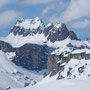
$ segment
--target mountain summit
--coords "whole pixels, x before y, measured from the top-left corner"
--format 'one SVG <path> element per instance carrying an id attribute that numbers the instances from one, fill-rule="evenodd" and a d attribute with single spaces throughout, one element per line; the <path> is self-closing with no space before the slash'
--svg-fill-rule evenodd
<path id="1" fill-rule="evenodd" d="M 40 17 L 37 17 L 33 19 L 23 19 L 17 20 L 17 21 L 15 25 L 11 31 L 9 32 L 12 33 L 15 35 L 18 35 L 16 34 L 26 36 L 28 35 L 32 35 L 37 33 L 41 33 L 44 28 L 45 27 L 43 22 L 38 18 Z"/>
<path id="2" fill-rule="evenodd" d="M 74 32 L 71 33 L 67 28 L 65 24 L 61 23 L 51 24 L 49 24 L 45 26 L 41 19 L 38 17 L 37 17 L 33 19 L 23 19 L 17 20 L 17 21 L 13 28 L 11 29 L 10 34 L 12 33 L 15 37 L 17 35 L 21 36 L 22 34 L 23 37 L 30 36 L 36 36 L 36 34 L 39 34 L 39 37 L 42 33 L 44 36 L 43 37 L 47 38 L 45 39 L 52 41 L 50 42 L 60 41 L 66 39 L 68 37 L 69 38 L 70 36 L 70 39 L 77 40 L 77 37 Z"/>

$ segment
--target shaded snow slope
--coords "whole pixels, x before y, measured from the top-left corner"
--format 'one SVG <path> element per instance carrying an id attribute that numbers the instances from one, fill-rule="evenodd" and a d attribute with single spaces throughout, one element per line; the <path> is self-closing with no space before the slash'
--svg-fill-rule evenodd
<path id="1" fill-rule="evenodd" d="M 34 36 L 29 36 L 25 37 L 17 35 L 17 36 L 12 35 L 14 34 L 9 34 L 8 37 L 2 38 L 0 38 L 0 40 L 4 41 L 11 44 L 13 47 L 20 47 L 27 43 L 40 44 L 45 44 L 42 42 L 46 42 L 46 39 L 44 35 L 42 34 L 37 34 Z"/>
<path id="2" fill-rule="evenodd" d="M 22 89 L 18 88 L 16 89 L 10 89 L 13 90 L 90 90 L 90 84 L 89 86 L 90 80 L 90 79 L 88 80 L 77 80 L 71 79 L 73 80 L 66 79 L 68 80 L 53 80 L 53 81 L 41 84 L 38 84 L 32 87 L 26 88 L 20 88 Z"/>
<path id="3" fill-rule="evenodd" d="M 0 51 L 0 87 L 4 89 L 8 88 L 9 87 L 13 88 L 12 87 L 14 88 L 19 87 L 24 87 L 25 82 L 29 83 L 33 83 L 33 81 L 37 81 L 36 82 L 40 81 L 43 77 L 42 75 L 44 71 L 38 72 L 39 73 L 36 72 L 27 70 L 21 67 L 16 66 L 12 63 L 4 52 Z"/>

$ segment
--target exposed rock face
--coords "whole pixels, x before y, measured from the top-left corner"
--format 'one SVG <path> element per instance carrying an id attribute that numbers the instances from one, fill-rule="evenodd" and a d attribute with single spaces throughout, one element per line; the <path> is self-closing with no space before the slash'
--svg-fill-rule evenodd
<path id="1" fill-rule="evenodd" d="M 37 33 L 41 33 L 44 29 L 44 27 L 45 27 L 43 22 L 37 17 L 38 18 L 32 19 L 34 20 L 30 19 L 22 19 L 18 20 L 15 26 L 11 29 L 10 33 L 13 33 L 15 35 L 21 35 L 25 36 L 29 35 L 33 35 Z"/>
<path id="2" fill-rule="evenodd" d="M 0 50 L 4 51 L 5 52 L 14 52 L 15 49 L 8 43 L 4 42 L 5 41 L 0 41 Z"/>
<path id="3" fill-rule="evenodd" d="M 43 32 L 45 36 L 49 36 L 48 35 L 50 31 L 54 26 L 53 24 L 49 24 L 49 25 L 45 27 Z"/>
<path id="4" fill-rule="evenodd" d="M 14 48 L 8 43 L 1 41 L 0 42 L 0 50 L 4 51 L 5 52 L 15 52 L 16 54 L 16 55 L 12 61 L 17 65 L 21 66 L 30 70 L 38 70 L 47 69 L 47 64 L 48 56 L 53 49 L 45 45 L 30 44 L 26 44 L 22 46 L 19 48 Z"/>
<path id="5" fill-rule="evenodd" d="M 16 55 L 13 60 L 13 62 L 17 65 L 19 65 L 31 70 L 38 70 L 47 69 L 47 64 L 48 56 L 50 52 L 50 48 L 49 47 L 45 45 L 40 45 L 30 44 L 26 44 L 16 50 Z"/>
<path id="6" fill-rule="evenodd" d="M 73 31 L 70 31 L 69 34 L 69 38 L 72 40 L 78 40 L 77 36 L 76 35 Z"/>
<path id="7" fill-rule="evenodd" d="M 65 39 L 69 36 L 69 32 L 65 24 L 55 24 L 54 26 L 49 32 L 48 40 L 52 41 L 50 42 L 60 41 Z"/>
<path id="8" fill-rule="evenodd" d="M 70 60 L 69 57 L 63 57 L 63 55 L 57 55 L 53 54 L 55 55 L 50 55 L 48 59 L 48 67 L 49 73 L 51 73 L 50 77 L 51 76 L 56 75 L 58 72 L 63 70 L 64 68 L 65 67 L 59 65 L 65 62 L 68 62 Z M 60 60 L 60 64 L 59 62 Z M 62 61 L 62 59 L 63 59 L 63 60 Z"/>
<path id="9" fill-rule="evenodd" d="M 48 68 L 49 74 L 51 71 L 51 76 L 53 75 L 57 75 L 56 74 L 59 70 L 58 71 L 59 68 L 57 63 L 59 60 L 59 56 L 58 56 L 54 54 L 49 56 L 47 64 L 48 64 Z"/>
<path id="10" fill-rule="evenodd" d="M 64 70 L 65 66 L 68 62 L 70 62 L 71 59 L 75 59 L 79 61 L 80 60 L 85 59 L 86 60 L 90 60 L 90 53 L 87 53 L 85 52 L 72 54 L 71 52 L 69 53 L 67 54 L 69 55 L 64 56 L 63 53 L 65 52 L 63 52 L 59 55 L 53 54 L 49 56 L 48 61 L 48 67 L 49 73 L 51 73 L 50 77 L 51 76 L 55 75 L 59 72 L 62 72 Z"/>

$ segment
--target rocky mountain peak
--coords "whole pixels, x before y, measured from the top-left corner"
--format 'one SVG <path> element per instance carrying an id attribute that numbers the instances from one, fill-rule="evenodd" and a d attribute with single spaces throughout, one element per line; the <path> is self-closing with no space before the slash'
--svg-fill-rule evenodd
<path id="1" fill-rule="evenodd" d="M 42 20 L 38 17 L 34 18 L 34 21 L 40 21 Z"/>
<path id="2" fill-rule="evenodd" d="M 14 33 L 12 34 L 17 35 L 18 34 L 19 35 L 23 35 L 24 36 L 36 34 L 37 32 L 40 33 L 43 31 L 45 26 L 43 22 L 41 21 L 39 17 L 37 17 L 33 19 L 23 19 L 17 20 L 17 21 L 14 27 L 12 28 L 14 29 L 11 29 L 10 33 Z"/>
<path id="3" fill-rule="evenodd" d="M 55 28 L 59 28 L 63 25 L 61 23 L 57 23 L 54 25 Z"/>
<path id="4" fill-rule="evenodd" d="M 76 35 L 73 31 L 70 31 L 69 34 L 69 38 L 72 40 L 78 40 L 77 36 Z"/>
<path id="5" fill-rule="evenodd" d="M 55 23 L 54 26 L 56 28 L 66 28 L 66 25 L 63 23 Z"/>
<path id="6" fill-rule="evenodd" d="M 44 24 L 39 17 L 37 17 L 33 19 L 23 19 L 17 20 L 17 21 L 15 25 L 16 26 L 20 26 L 21 28 L 34 30 L 34 29 L 38 29 L 39 26 L 44 27 Z"/>
<path id="7" fill-rule="evenodd" d="M 49 28 L 48 32 L 49 30 L 48 35 L 49 35 L 48 40 L 52 41 L 50 42 L 60 41 L 66 39 L 69 35 L 69 31 L 66 26 L 65 24 L 61 23 L 56 23 L 52 25 L 50 29 L 50 25 L 49 27 L 48 30 Z"/>
<path id="8" fill-rule="evenodd" d="M 65 40 L 68 36 L 71 40 L 77 40 L 77 37 L 74 32 L 68 30 L 65 24 L 63 23 L 61 23 L 49 24 L 45 26 L 42 20 L 38 17 L 37 17 L 33 19 L 21 19 L 17 20 L 17 21 L 14 27 L 11 29 L 10 33 L 12 33 L 15 35 L 13 36 L 20 35 L 18 36 L 22 35 L 23 37 L 30 36 L 35 36 L 36 34 L 40 35 L 43 34 L 43 38 L 44 37 L 48 40 L 52 42 Z"/>

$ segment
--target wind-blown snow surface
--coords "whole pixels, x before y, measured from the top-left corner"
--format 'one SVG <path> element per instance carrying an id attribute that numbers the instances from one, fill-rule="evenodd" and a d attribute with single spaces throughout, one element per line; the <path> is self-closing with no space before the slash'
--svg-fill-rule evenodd
<path id="1" fill-rule="evenodd" d="M 90 90 L 90 79 L 86 80 L 82 80 L 72 79 L 67 79 L 59 80 L 55 80 L 55 77 L 51 77 L 53 78 L 47 78 L 45 79 L 40 83 L 32 87 L 25 88 L 21 88 L 11 89 L 12 90 Z"/>
<path id="2" fill-rule="evenodd" d="M 27 82 L 31 83 L 29 82 L 33 83 L 33 81 L 36 81 L 37 82 L 41 80 L 42 78 L 42 74 L 44 71 L 39 72 L 39 73 L 32 71 L 27 70 L 21 67 L 19 67 L 15 65 L 12 63 L 4 52 L 0 51 L 0 88 L 5 89 L 9 87 L 14 88 L 19 87 L 21 87 L 19 88 L 24 87 L 25 82 L 29 83 Z M 26 80 L 26 77 L 28 77 L 28 80 Z"/>

